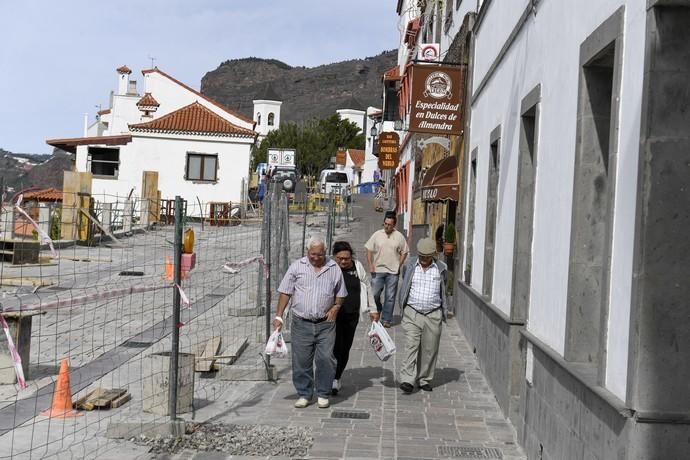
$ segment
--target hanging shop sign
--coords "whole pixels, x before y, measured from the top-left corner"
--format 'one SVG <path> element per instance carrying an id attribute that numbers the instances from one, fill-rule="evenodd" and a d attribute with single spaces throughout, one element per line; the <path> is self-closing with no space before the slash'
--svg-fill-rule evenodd
<path id="1" fill-rule="evenodd" d="M 426 64 L 415 64 L 412 69 L 411 110 L 408 131 L 422 133 L 453 135 L 459 135 L 462 130 L 461 98 L 463 93 L 462 74 L 463 70 L 461 67 Z"/>
<path id="2" fill-rule="evenodd" d="M 346 164 L 346 151 L 344 150 L 338 150 L 336 153 L 335 160 L 335 164 L 337 165 L 341 165 L 345 166 Z"/>
<path id="3" fill-rule="evenodd" d="M 378 162 L 378 166 L 380 170 L 390 169 L 394 169 L 397 167 L 399 159 L 399 135 L 395 132 L 382 132 L 379 137 L 378 142 L 379 157 Z"/>

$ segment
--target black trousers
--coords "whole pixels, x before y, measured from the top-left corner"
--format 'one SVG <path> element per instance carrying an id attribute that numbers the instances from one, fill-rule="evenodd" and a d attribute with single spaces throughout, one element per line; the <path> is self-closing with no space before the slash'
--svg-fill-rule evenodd
<path id="1" fill-rule="evenodd" d="M 334 356 L 337 362 L 335 379 L 340 379 L 349 359 L 349 353 L 353 343 L 355 333 L 359 319 L 359 313 L 346 313 L 340 312 L 336 319 L 336 338 L 334 346 Z"/>

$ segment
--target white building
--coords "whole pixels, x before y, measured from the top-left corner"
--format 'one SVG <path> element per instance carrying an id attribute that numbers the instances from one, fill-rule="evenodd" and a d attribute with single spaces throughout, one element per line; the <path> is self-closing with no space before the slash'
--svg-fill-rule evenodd
<path id="1" fill-rule="evenodd" d="M 378 153 L 376 144 L 379 132 L 379 128 L 381 124 L 382 111 L 374 107 L 368 107 L 366 111 L 365 125 L 364 129 L 365 137 L 365 155 L 361 183 L 372 182 L 380 179 L 381 175 L 378 166 Z"/>
<path id="2" fill-rule="evenodd" d="M 97 201 L 114 202 L 130 195 L 140 196 L 143 171 L 158 171 L 158 187 L 164 200 L 179 195 L 189 203 L 196 203 L 197 197 L 202 203 L 240 201 L 242 179 L 248 176 L 250 150 L 256 136 L 253 121 L 217 103 L 157 68 L 144 70 L 144 96 L 138 93 L 135 81 L 130 80 L 131 70 L 125 66 L 118 68 L 118 90 L 111 94 L 110 108 L 99 111 L 96 121 L 87 128 L 83 138 L 49 139 L 48 144 L 76 154 L 76 170 L 93 172 L 92 194 Z"/>
<path id="3" fill-rule="evenodd" d="M 465 223 L 455 291 L 457 317 L 505 414 L 514 422 L 528 459 L 687 459 L 690 434 L 690 318 L 687 307 L 690 296 L 690 245 L 686 236 L 690 217 L 690 91 L 690 3 L 686 1 L 645 0 L 515 1 L 484 0 L 470 16 L 473 57 L 469 71 L 470 117 L 466 125 L 466 201 L 459 221 Z M 467 18 L 454 12 L 470 2 L 444 1 L 444 17 L 457 27 Z"/>
<path id="4" fill-rule="evenodd" d="M 266 87 L 263 94 L 257 99 L 253 101 L 254 108 L 253 113 L 254 113 L 253 120 L 258 134 L 257 141 L 257 145 L 272 131 L 280 128 L 280 113 L 282 102 L 270 83 Z"/>

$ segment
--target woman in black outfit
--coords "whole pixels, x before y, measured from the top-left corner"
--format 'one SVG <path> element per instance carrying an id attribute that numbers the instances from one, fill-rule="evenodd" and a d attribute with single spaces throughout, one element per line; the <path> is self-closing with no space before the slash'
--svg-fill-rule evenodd
<path id="1" fill-rule="evenodd" d="M 373 297 L 368 273 L 360 262 L 353 258 L 353 251 L 351 245 L 344 241 L 338 241 L 333 244 L 333 258 L 342 270 L 344 279 L 348 294 L 339 311 L 336 320 L 336 338 L 334 346 L 334 356 L 337 362 L 336 372 L 332 387 L 332 394 L 337 395 L 341 388 L 340 379 L 347 364 L 355 333 L 359 319 L 360 311 L 369 311 L 369 316 L 372 321 L 378 319 L 378 314 Z"/>

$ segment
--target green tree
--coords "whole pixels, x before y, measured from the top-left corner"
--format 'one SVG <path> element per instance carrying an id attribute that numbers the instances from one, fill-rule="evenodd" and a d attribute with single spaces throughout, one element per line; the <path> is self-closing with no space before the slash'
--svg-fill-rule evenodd
<path id="1" fill-rule="evenodd" d="M 257 148 L 256 146 L 252 153 L 252 170 L 258 163 L 266 162 L 268 148 L 293 148 L 297 150 L 296 160 L 299 171 L 303 174 L 315 176 L 321 170 L 327 167 L 338 148 L 345 148 L 364 149 L 365 137 L 357 125 L 336 115 L 321 119 L 315 119 L 299 124 L 290 122 L 281 124 L 280 128 L 270 132 Z"/>

